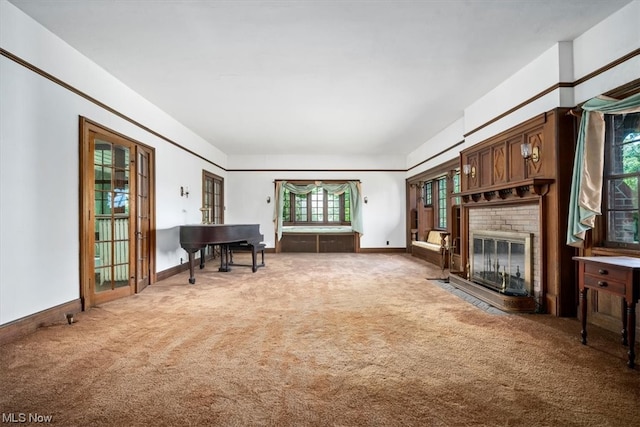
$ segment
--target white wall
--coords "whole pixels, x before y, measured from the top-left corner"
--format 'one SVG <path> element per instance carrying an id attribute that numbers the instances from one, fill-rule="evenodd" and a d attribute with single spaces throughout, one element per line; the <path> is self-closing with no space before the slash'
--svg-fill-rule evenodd
<path id="1" fill-rule="evenodd" d="M 356 170 L 351 169 L 338 172 L 318 171 L 280 171 L 272 170 L 261 172 L 229 172 L 229 178 L 225 185 L 227 205 L 225 213 L 225 223 L 259 223 L 266 245 L 271 248 L 275 247 L 274 209 L 274 181 L 282 179 L 289 180 L 361 180 L 362 196 L 367 196 L 368 203 L 363 205 L 363 225 L 364 233 L 361 239 L 361 248 L 406 247 L 405 229 L 406 209 L 404 170 L 379 172 Z M 271 203 L 267 203 L 267 197 L 271 197 Z"/>
<path id="2" fill-rule="evenodd" d="M 23 68 L 1 56 L 0 61 L 0 112 L 1 116 L 0 141 L 0 324 L 71 300 L 78 297 L 78 256 L 79 252 L 78 225 L 78 165 L 77 124 L 65 119 L 64 108 L 57 108 L 62 104 L 73 104 L 73 100 L 64 97 L 64 91 L 31 73 L 24 73 Z"/>
<path id="3" fill-rule="evenodd" d="M 465 146 L 463 145 L 450 149 L 448 148 L 464 140 L 464 119 L 461 118 L 445 128 L 439 133 L 417 149 L 410 153 L 407 157 L 407 177 L 411 177 L 450 160 L 459 158 L 459 152 Z M 424 162 L 427 158 L 432 160 Z M 441 151 L 447 150 L 445 153 Z"/>
<path id="4" fill-rule="evenodd" d="M 463 115 L 456 124 L 462 123 L 464 127 L 450 126 L 407 156 L 407 168 L 415 166 L 421 157 L 428 153 L 433 155 L 464 139 L 465 143 L 457 148 L 456 155 L 461 151 L 531 118 L 557 107 L 571 107 L 640 77 L 640 56 L 635 57 L 573 88 L 559 88 L 531 102 L 500 119 L 474 132 L 479 127 L 558 83 L 571 83 L 607 65 L 640 47 L 640 0 L 635 0 L 572 41 L 560 41 L 502 83 L 466 108 Z M 407 176 L 412 176 L 421 171 L 427 170 L 455 157 L 451 152 L 447 152 L 413 169 L 409 169 Z"/>
<path id="5" fill-rule="evenodd" d="M 154 148 L 156 156 L 156 213 L 158 232 L 157 265 L 158 272 L 176 265 L 185 254 L 179 246 L 176 227 L 187 222 L 200 222 L 201 170 L 206 169 L 224 177 L 224 171 L 101 107 L 4 56 L 0 56 L 0 251 L 0 325 L 79 298 L 79 117 L 83 116 Z M 226 156 L 82 56 L 9 3 L 3 0 L 0 4 L 0 47 L 23 59 L 156 132 L 222 166 L 226 166 Z M 182 198 L 179 193 L 179 186 L 188 186 L 196 197 Z"/>
<path id="6" fill-rule="evenodd" d="M 361 239 L 361 248 L 405 247 L 405 216 L 405 156 L 332 156 L 277 155 L 272 156 L 256 155 L 235 155 L 228 158 L 229 179 L 225 184 L 226 209 L 225 216 L 225 223 L 259 223 L 267 245 L 271 248 L 275 246 L 273 215 L 274 203 L 266 204 L 267 195 L 274 199 L 274 181 L 303 179 L 322 180 L 361 180 L 363 196 L 367 196 L 369 202 L 363 205 L 363 223 L 364 233 Z"/>
<path id="7" fill-rule="evenodd" d="M 574 80 L 580 79 L 597 70 L 603 66 L 622 57 L 640 47 L 640 0 L 635 0 L 574 40 Z M 575 88 L 575 102 L 580 103 L 627 83 L 640 77 L 640 56 L 636 56 L 630 60 L 588 80 Z"/>

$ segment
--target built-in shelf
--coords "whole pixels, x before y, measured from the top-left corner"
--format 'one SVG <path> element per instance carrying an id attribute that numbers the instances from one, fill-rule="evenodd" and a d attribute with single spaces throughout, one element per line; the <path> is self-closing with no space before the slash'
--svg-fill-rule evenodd
<path id="1" fill-rule="evenodd" d="M 473 189 L 458 193 L 453 194 L 452 196 L 461 197 L 464 203 L 469 203 L 482 201 L 503 200 L 508 198 L 517 197 L 521 198 L 531 194 L 539 196 L 545 195 L 548 191 L 550 184 L 554 182 L 554 179 L 542 178 L 533 178 L 530 179 L 505 183 L 499 185 Z"/>

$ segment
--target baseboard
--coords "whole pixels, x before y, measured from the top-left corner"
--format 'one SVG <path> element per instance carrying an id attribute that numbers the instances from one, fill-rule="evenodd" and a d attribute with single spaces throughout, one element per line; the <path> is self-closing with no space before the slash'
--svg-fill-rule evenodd
<path id="1" fill-rule="evenodd" d="M 407 253 L 407 249 L 405 248 L 389 248 L 385 247 L 373 248 L 364 248 L 360 247 L 360 253 Z"/>
<path id="2" fill-rule="evenodd" d="M 4 325 L 0 326 L 0 345 L 2 345 L 34 332 L 40 327 L 52 324 L 67 323 L 67 314 L 74 315 L 82 311 L 82 304 L 80 299 L 76 299 L 68 302 L 39 312 L 8 323 Z"/>
<path id="3" fill-rule="evenodd" d="M 160 281 L 168 278 L 180 273 L 189 269 L 188 262 L 183 263 L 159 272 L 158 271 L 156 275 L 157 281 Z M 199 259 L 197 259 L 198 265 L 199 263 Z"/>

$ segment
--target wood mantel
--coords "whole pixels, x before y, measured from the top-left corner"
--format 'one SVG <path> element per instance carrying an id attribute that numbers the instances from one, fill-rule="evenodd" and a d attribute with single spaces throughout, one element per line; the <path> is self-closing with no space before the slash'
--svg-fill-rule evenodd
<path id="1" fill-rule="evenodd" d="M 461 151 L 459 158 L 460 171 L 467 169 L 469 173 L 460 175 L 461 191 L 453 196 L 459 196 L 461 201 L 461 223 L 460 260 L 462 265 L 467 265 L 469 258 L 469 216 L 479 214 L 475 209 L 488 209 L 484 213 L 493 213 L 492 209 L 530 205 L 536 205 L 539 235 L 536 241 L 538 269 L 535 278 L 541 297 L 541 311 L 560 316 L 575 316 L 577 312 L 577 272 L 572 258 L 575 254 L 575 248 L 566 245 L 565 240 L 573 169 L 566 162 L 574 157 L 577 123 L 574 117 L 566 114 L 568 109 L 559 108 L 535 116 L 530 119 Z M 521 153 L 521 147 L 525 142 L 538 152 L 538 159 L 524 159 Z M 503 224 L 506 228 L 517 226 L 518 219 L 512 224 Z M 503 226 L 497 223 L 497 229 Z"/>
<path id="2" fill-rule="evenodd" d="M 489 201 L 496 199 L 504 200 L 510 197 L 518 197 L 522 198 L 528 194 L 533 194 L 539 196 L 544 196 L 549 190 L 549 186 L 556 180 L 548 178 L 533 178 L 524 180 L 505 183 L 498 185 L 490 186 L 466 191 L 454 194 L 461 197 L 464 203 L 478 202 L 482 200 Z"/>

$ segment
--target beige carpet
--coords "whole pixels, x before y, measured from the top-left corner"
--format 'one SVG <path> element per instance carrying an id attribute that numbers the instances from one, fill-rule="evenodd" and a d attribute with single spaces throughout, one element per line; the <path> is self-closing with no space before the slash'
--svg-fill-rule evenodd
<path id="1" fill-rule="evenodd" d="M 465 301 L 425 278 L 439 276 L 439 269 L 407 255 L 363 254 L 266 254 L 267 266 L 254 273 L 240 266 L 227 273 L 218 273 L 214 261 L 196 272 L 196 285 L 188 285 L 186 272 L 154 285 L 140 294 L 106 304 L 78 315 L 73 326 L 60 322 L 0 348 L 0 408 L 5 424 L 12 415 L 50 415 L 55 426 L 141 426 L 145 425 L 212 426 L 640 426 L 640 370 L 626 367 L 626 352 L 617 335 L 591 326 L 589 346 L 580 345 L 578 320 L 539 315 L 493 315 Z M 246 254 L 239 254 L 235 262 L 244 262 Z"/>

